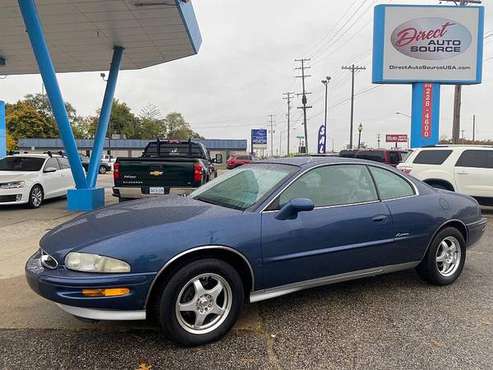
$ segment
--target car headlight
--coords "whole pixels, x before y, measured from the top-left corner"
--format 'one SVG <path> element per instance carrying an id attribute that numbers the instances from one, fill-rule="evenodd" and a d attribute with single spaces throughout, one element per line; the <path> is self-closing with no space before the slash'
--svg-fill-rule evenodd
<path id="1" fill-rule="evenodd" d="M 66 268 L 77 271 L 84 272 L 111 273 L 126 273 L 131 271 L 129 264 L 124 261 L 109 257 L 102 256 L 95 254 L 82 253 L 74 252 L 70 252 L 65 259 L 65 264 Z"/>
<path id="2" fill-rule="evenodd" d="M 25 182 L 23 181 L 14 181 L 16 182 L 11 182 L 0 184 L 0 189 L 15 189 L 22 188 L 25 186 Z"/>

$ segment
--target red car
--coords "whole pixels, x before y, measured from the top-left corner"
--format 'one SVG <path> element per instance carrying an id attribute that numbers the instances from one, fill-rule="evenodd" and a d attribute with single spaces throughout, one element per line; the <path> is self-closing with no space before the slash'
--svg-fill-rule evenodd
<path id="1" fill-rule="evenodd" d="M 227 169 L 233 169 L 239 166 L 246 164 L 251 163 L 253 159 L 251 155 L 238 155 L 236 156 L 230 156 L 226 163 L 227 165 Z"/>

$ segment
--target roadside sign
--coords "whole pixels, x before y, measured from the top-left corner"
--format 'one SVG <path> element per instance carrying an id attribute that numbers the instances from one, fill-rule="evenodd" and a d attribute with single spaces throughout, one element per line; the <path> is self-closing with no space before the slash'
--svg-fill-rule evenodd
<path id="1" fill-rule="evenodd" d="M 322 124 L 319 129 L 318 136 L 318 142 L 317 149 L 318 154 L 325 154 L 326 152 L 326 133 L 325 126 L 326 125 Z"/>
<path id="2" fill-rule="evenodd" d="M 251 132 L 251 139 L 252 145 L 267 145 L 267 129 L 252 129 Z"/>
<path id="3" fill-rule="evenodd" d="M 373 83 L 393 83 L 436 82 L 443 84 L 477 84 L 481 82 L 482 74 L 484 19 L 484 8 L 480 6 L 469 6 L 465 7 L 436 5 L 379 5 L 375 6 L 373 64 Z"/>
<path id="4" fill-rule="evenodd" d="M 408 135 L 406 134 L 386 134 L 386 142 L 391 143 L 389 142 L 396 143 L 404 143 L 408 142 Z"/>

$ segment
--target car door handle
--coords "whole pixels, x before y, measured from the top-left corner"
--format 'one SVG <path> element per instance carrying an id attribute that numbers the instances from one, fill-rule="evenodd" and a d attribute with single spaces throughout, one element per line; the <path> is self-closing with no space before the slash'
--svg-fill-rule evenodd
<path id="1" fill-rule="evenodd" d="M 470 173 L 462 171 L 460 172 L 456 172 L 456 174 L 461 175 L 467 175 Z"/>
<path id="2" fill-rule="evenodd" d="M 385 222 L 387 220 L 387 216 L 385 215 L 379 215 L 372 218 L 373 223 L 374 222 L 380 222 L 378 223 Z"/>

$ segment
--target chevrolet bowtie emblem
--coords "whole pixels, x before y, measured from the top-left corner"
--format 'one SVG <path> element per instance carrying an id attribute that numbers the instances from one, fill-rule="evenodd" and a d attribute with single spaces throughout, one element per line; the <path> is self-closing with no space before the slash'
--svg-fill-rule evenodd
<path id="1" fill-rule="evenodd" d="M 155 170 L 156 171 L 151 171 L 149 174 L 152 176 L 159 176 L 163 174 L 163 171 L 159 171 Z"/>

